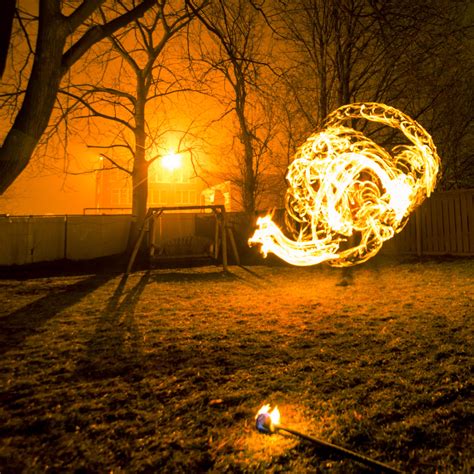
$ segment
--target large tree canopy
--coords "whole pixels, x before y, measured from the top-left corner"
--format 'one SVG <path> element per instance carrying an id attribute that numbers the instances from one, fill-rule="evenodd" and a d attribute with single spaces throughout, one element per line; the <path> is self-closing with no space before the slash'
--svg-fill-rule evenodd
<path id="1" fill-rule="evenodd" d="M 28 164 L 36 146 L 48 124 L 62 79 L 69 69 L 95 44 L 141 16 L 156 3 L 165 0 L 145 0 L 134 2 L 129 10 L 83 31 L 84 24 L 107 0 L 84 0 L 77 7 L 65 6 L 58 0 L 40 0 L 36 40 L 36 44 L 33 51 L 34 57 L 24 91 L 13 91 L 11 95 L 22 95 L 22 102 L 0 149 L 0 195 L 8 188 Z M 10 96 L 7 92 L 0 97 L 7 102 Z M 24 74 L 29 68 L 19 68 L 19 74 Z"/>
<path id="2" fill-rule="evenodd" d="M 469 0 L 429 0 L 422 6 L 410 0 L 385 1 L 373 0 L 207 0 L 203 1 L 179 0 L 185 7 L 194 9 L 204 27 L 197 29 L 198 39 L 187 35 L 181 48 L 187 47 L 196 71 L 198 63 L 211 70 L 206 79 L 220 73 L 225 84 L 220 91 L 208 83 L 213 101 L 222 92 L 221 105 L 226 105 L 225 112 L 235 117 L 235 126 L 228 139 L 237 144 L 228 155 L 238 166 L 244 206 L 248 211 L 255 207 L 260 189 L 259 179 L 263 174 L 262 155 L 275 156 L 275 149 L 289 158 L 303 138 L 320 126 L 326 114 L 341 104 L 357 101 L 380 101 L 397 107 L 420 121 L 433 135 L 443 161 L 443 180 L 440 184 L 445 188 L 470 186 L 473 179 L 472 152 L 472 75 L 474 70 L 472 56 L 472 10 Z M 8 118 L 8 130 L 1 130 L 5 137 L 0 149 L 0 195 L 4 192 L 28 164 L 34 150 L 48 126 L 58 93 L 72 67 L 89 51 L 95 62 L 93 45 L 129 25 L 132 35 L 140 32 L 137 20 L 154 5 L 163 8 L 172 4 L 173 0 L 87 0 L 77 1 L 39 0 L 39 12 L 23 23 L 19 0 L 15 9 L 13 36 L 10 42 L 10 56 L 16 64 L 29 56 L 33 59 L 6 70 L 0 93 L 0 113 Z M 18 44 L 15 35 L 23 36 L 25 49 L 12 51 Z M 269 136 L 278 136 L 279 147 L 269 140 Z M 6 50 L 0 36 L 0 56 Z"/>

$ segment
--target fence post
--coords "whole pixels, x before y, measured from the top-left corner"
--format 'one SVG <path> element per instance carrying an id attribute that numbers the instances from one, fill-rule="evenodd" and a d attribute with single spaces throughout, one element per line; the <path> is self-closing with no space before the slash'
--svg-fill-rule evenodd
<path id="1" fill-rule="evenodd" d="M 423 252 L 422 251 L 422 232 L 421 211 L 421 207 L 418 207 L 415 212 L 415 222 L 416 244 L 416 252 L 418 257 L 421 257 Z"/>
<path id="2" fill-rule="evenodd" d="M 226 212 L 224 206 L 222 206 L 221 213 L 222 236 L 222 251 L 223 267 L 224 271 L 228 271 L 227 264 L 228 264 L 227 259 L 227 223 Z"/>
<path id="3" fill-rule="evenodd" d="M 64 246 L 63 244 L 64 259 L 67 260 L 67 248 L 68 230 L 68 219 L 66 214 L 64 217 Z"/>

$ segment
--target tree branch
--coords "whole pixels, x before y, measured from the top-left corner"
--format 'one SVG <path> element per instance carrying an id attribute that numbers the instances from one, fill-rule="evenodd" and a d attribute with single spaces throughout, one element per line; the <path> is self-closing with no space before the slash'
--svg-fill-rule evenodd
<path id="1" fill-rule="evenodd" d="M 136 129 L 126 121 L 118 117 L 113 116 L 102 113 L 98 111 L 82 97 L 76 95 L 70 92 L 64 90 L 59 92 L 65 95 L 72 97 L 83 105 L 92 113 L 92 117 L 96 117 L 117 122 L 123 125 L 133 131 Z"/>
<path id="2" fill-rule="evenodd" d="M 102 153 L 101 152 L 101 156 L 106 159 L 111 163 L 113 164 L 114 168 L 110 168 L 112 169 L 117 168 L 125 172 L 130 175 L 132 175 L 132 171 L 131 171 L 117 163 L 115 160 L 106 155 Z"/>
<path id="3" fill-rule="evenodd" d="M 70 31 L 74 31 L 102 4 L 103 4 L 105 0 L 84 0 L 80 6 L 66 18 Z"/>
<path id="4" fill-rule="evenodd" d="M 140 17 L 155 4 L 156 0 L 143 0 L 140 4 L 111 21 L 102 25 L 95 26 L 86 31 L 83 36 L 68 49 L 63 55 L 61 67 L 63 76 L 70 67 L 82 57 L 92 46 L 106 37 L 111 35 L 119 29 L 125 26 L 135 19 Z M 94 3 L 91 1 L 87 3 Z"/>

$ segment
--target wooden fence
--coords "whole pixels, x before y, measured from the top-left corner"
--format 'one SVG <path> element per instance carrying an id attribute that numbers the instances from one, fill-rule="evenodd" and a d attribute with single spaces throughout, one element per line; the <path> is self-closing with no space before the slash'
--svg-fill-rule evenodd
<path id="1" fill-rule="evenodd" d="M 385 243 L 382 252 L 393 254 L 438 255 L 474 256 L 474 189 L 433 193 L 415 212 L 402 232 L 389 241 Z"/>
<path id="2" fill-rule="evenodd" d="M 0 265 L 24 264 L 65 258 L 74 260 L 87 259 L 119 253 L 125 251 L 131 219 L 131 215 L 110 216 L 60 216 L 36 217 L 0 216 Z M 414 214 L 401 233 L 385 243 L 381 250 L 381 254 L 396 254 L 474 256 L 474 189 L 470 190 L 433 193 Z M 242 213 L 227 213 L 227 219 L 233 229 L 240 257 L 251 263 L 264 263 L 255 247 L 250 249 L 247 242 L 254 229 L 247 216 Z M 214 239 L 214 225 L 209 225 L 209 239 Z M 283 216 L 283 209 L 274 217 Z M 211 224 L 214 218 L 210 214 Z M 199 214 L 203 220 L 205 215 Z"/>
<path id="3" fill-rule="evenodd" d="M 122 253 L 126 248 L 131 220 L 131 215 L 111 215 L 107 216 L 83 215 L 69 215 L 65 216 L 0 216 L 0 266 L 18 265 L 65 259 L 76 260 L 85 260 Z"/>

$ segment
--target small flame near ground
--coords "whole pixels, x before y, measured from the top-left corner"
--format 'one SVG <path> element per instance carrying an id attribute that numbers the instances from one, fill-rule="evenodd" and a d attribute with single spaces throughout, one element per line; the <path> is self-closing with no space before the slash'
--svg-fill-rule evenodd
<path id="1" fill-rule="evenodd" d="M 256 420 L 256 426 L 258 431 L 266 433 L 270 433 L 274 432 L 276 428 L 280 423 L 281 416 L 278 407 L 276 406 L 271 410 L 271 404 L 264 404 L 259 410 L 255 418 Z"/>

